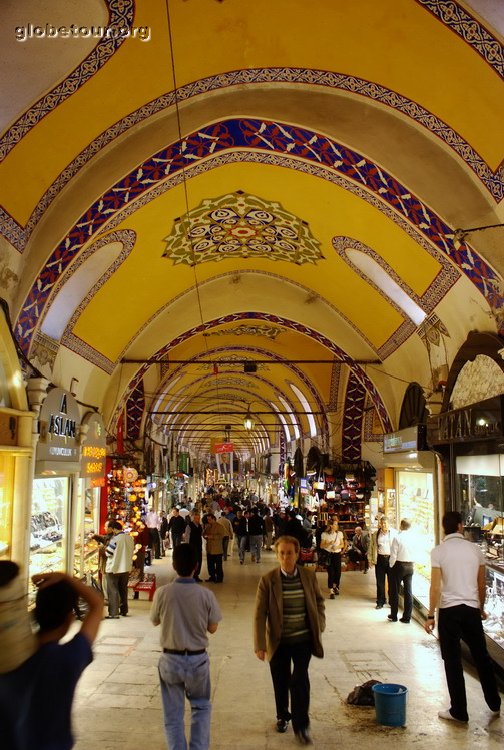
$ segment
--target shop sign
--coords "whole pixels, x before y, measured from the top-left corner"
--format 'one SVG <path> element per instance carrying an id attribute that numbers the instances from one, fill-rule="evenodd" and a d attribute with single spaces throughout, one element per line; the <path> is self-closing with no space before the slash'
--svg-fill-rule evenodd
<path id="1" fill-rule="evenodd" d="M 437 415 L 428 419 L 429 443 L 432 445 L 475 441 L 502 437 L 502 397 L 497 397 L 460 409 Z"/>
<path id="2" fill-rule="evenodd" d="M 384 435 L 383 453 L 393 453 L 413 451 L 421 451 L 426 449 L 425 440 L 426 430 L 425 425 L 417 425 Z"/>
<path id="3" fill-rule="evenodd" d="M 37 445 L 37 461 L 66 462 L 74 462 L 79 460 L 79 446 L 77 440 L 80 424 L 80 414 L 78 405 L 73 396 L 69 393 L 59 388 L 55 388 L 49 392 L 41 407 L 39 421 L 39 439 Z"/>
<path id="4" fill-rule="evenodd" d="M 90 478 L 92 486 L 104 486 L 105 482 L 106 464 L 106 437 L 104 425 L 101 416 L 97 414 L 92 414 L 83 420 L 82 429 L 85 433 L 81 448 L 81 467 L 80 476 L 83 478 Z"/>
<path id="5" fill-rule="evenodd" d="M 178 453 L 178 470 L 180 473 L 187 474 L 189 473 L 189 453 Z"/>

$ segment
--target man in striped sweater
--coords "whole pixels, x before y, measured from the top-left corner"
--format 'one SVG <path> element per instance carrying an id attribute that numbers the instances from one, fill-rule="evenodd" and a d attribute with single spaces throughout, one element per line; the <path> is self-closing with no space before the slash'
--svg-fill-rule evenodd
<path id="1" fill-rule="evenodd" d="M 277 719 L 276 730 L 281 733 L 286 732 L 290 720 L 299 743 L 303 745 L 311 744 L 309 721 L 310 686 L 308 669 L 312 654 L 320 658 L 324 656 L 321 640 L 321 634 L 325 627 L 325 604 L 314 572 L 297 564 L 300 547 L 297 538 L 281 535 L 274 544 L 279 566 L 260 578 L 256 599 L 254 636 L 256 656 L 263 661 L 267 658 L 269 662 L 275 696 Z"/>

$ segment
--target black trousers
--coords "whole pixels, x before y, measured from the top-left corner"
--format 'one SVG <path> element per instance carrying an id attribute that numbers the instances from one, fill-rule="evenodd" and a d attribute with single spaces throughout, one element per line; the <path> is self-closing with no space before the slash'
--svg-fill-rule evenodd
<path id="1" fill-rule="evenodd" d="M 295 732 L 307 728 L 309 724 L 310 685 L 308 669 L 312 653 L 311 640 L 290 645 L 280 644 L 270 661 L 270 665 L 275 697 L 277 719 L 291 720 Z M 289 695 L 290 697 L 290 712 L 289 709 Z"/>
<path id="2" fill-rule="evenodd" d="M 161 557 L 161 552 L 160 537 L 158 529 L 154 527 L 148 527 L 148 533 L 149 531 L 151 549 L 154 554 L 155 558 L 158 559 Z"/>
<path id="3" fill-rule="evenodd" d="M 194 575 L 195 578 L 199 578 L 201 572 L 202 562 L 202 547 L 200 547 L 195 545 L 191 545 L 195 551 L 197 555 L 197 564 Z"/>
<path id="4" fill-rule="evenodd" d="M 389 555 L 382 555 L 378 554 L 375 568 L 377 595 L 377 604 L 383 606 L 387 601 L 387 595 L 385 582 L 387 579 L 389 592 L 390 592 L 391 582 L 391 570 L 389 566 Z"/>
<path id="5" fill-rule="evenodd" d="M 394 565 L 391 569 L 391 576 L 389 594 L 389 598 L 391 609 L 391 616 L 397 619 L 398 611 L 400 586 L 403 585 L 403 597 L 404 601 L 403 620 L 409 622 L 411 619 L 413 605 L 412 586 L 412 579 L 415 565 L 411 562 L 406 562 L 396 561 Z"/>
<path id="6" fill-rule="evenodd" d="M 207 566 L 209 578 L 216 582 L 223 582 L 223 554 L 207 554 Z"/>
<path id="7" fill-rule="evenodd" d="M 438 630 L 442 657 L 444 662 L 445 672 L 451 704 L 451 712 L 454 717 L 463 721 L 468 721 L 466 694 L 461 655 L 461 640 L 465 642 L 469 648 L 478 673 L 485 700 L 491 710 L 496 711 L 500 709 L 501 702 L 491 659 L 488 653 L 479 609 L 462 605 L 439 609 Z"/>
<path id="8" fill-rule="evenodd" d="M 331 589 L 335 587 L 339 589 L 341 576 L 341 561 L 342 555 L 339 551 L 338 553 L 329 553 L 328 558 L 327 564 L 328 582 L 328 588 Z"/>

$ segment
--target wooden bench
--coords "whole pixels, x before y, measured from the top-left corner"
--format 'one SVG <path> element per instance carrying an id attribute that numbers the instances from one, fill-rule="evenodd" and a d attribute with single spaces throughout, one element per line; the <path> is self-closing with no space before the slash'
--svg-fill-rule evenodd
<path id="1" fill-rule="evenodd" d="M 148 594 L 149 601 L 152 601 L 154 594 L 156 590 L 156 576 L 153 574 L 146 574 L 143 580 L 132 582 L 129 586 L 133 591 L 133 598 L 138 600 L 140 592 L 147 592 Z"/>

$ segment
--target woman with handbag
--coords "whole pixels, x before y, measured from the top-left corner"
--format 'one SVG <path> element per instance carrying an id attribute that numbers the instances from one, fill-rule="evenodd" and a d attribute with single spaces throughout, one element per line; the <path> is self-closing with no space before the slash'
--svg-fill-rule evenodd
<path id="1" fill-rule="evenodd" d="M 341 574 L 341 563 L 342 555 L 347 549 L 347 541 L 345 533 L 339 529 L 338 519 L 335 516 L 329 519 L 326 529 L 322 532 L 321 539 L 321 549 L 325 551 L 326 555 L 326 562 L 328 577 L 328 587 L 330 591 L 330 599 L 334 599 L 340 593 L 339 589 Z"/>

